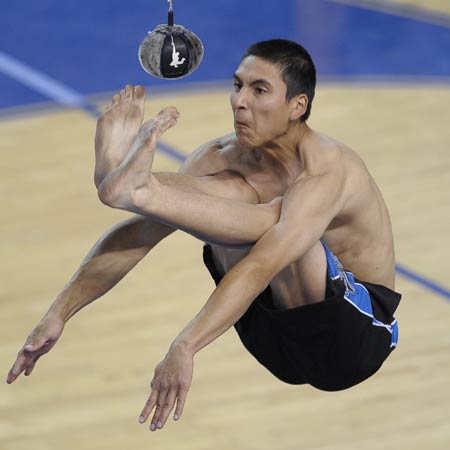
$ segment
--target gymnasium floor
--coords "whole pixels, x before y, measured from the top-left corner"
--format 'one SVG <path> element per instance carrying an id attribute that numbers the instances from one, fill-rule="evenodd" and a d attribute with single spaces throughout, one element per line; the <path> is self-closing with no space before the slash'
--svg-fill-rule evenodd
<path id="1" fill-rule="evenodd" d="M 318 66 L 319 82 L 309 125 L 349 144 L 363 157 L 385 196 L 393 220 L 398 267 L 397 288 L 404 296 L 396 315 L 400 324 L 400 344 L 376 376 L 347 391 L 329 394 L 307 386 L 290 386 L 275 379 L 246 352 L 233 329 L 196 355 L 193 382 L 182 419 L 153 434 L 136 420 L 146 399 L 154 368 L 184 325 L 196 314 L 213 290 L 213 283 L 202 263 L 200 242 L 178 231 L 153 250 L 114 290 L 70 320 L 58 345 L 40 361 L 30 378 L 21 378 L 12 385 L 0 384 L 0 450 L 111 450 L 145 448 L 188 450 L 379 450 L 442 450 L 450 448 L 449 335 L 450 268 L 448 263 L 450 206 L 450 1 L 415 1 L 300 0 L 283 2 L 259 1 L 174 2 L 175 21 L 190 27 L 204 40 L 205 60 L 193 75 L 181 81 L 159 81 L 148 77 L 138 66 L 137 47 L 147 31 L 165 20 L 166 2 L 99 0 L 95 1 L 28 1 L 3 6 L 0 24 L 0 149 L 2 156 L 0 188 L 3 196 L 1 254 L 0 373 L 6 375 L 26 337 L 102 233 L 129 214 L 107 208 L 99 202 L 93 183 L 93 140 L 96 116 L 112 94 L 128 82 L 148 87 L 147 117 L 172 103 L 182 112 L 179 124 L 165 135 L 155 162 L 155 169 L 175 171 L 184 157 L 206 140 L 230 132 L 232 125 L 228 97 L 231 75 L 242 52 L 252 42 L 277 36 L 299 40 L 310 50 Z"/>

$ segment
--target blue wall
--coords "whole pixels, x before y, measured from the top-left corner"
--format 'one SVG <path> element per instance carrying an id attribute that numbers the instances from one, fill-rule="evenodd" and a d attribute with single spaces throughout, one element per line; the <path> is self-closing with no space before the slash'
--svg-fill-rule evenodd
<path id="1" fill-rule="evenodd" d="M 320 76 L 334 77 L 377 76 L 439 76 L 450 77 L 450 27 L 426 24 L 419 21 L 321 0 L 274 1 L 212 0 L 174 1 L 175 21 L 193 30 L 204 41 L 205 57 L 197 71 L 184 81 L 228 80 L 242 53 L 248 45 L 259 40 L 280 37 L 298 40 L 309 49 L 316 62 Z M 140 68 L 137 57 L 137 50 L 146 33 L 157 25 L 166 21 L 168 3 L 164 0 L 131 0 L 127 2 L 116 0 L 42 0 L 36 1 L 27 0 L 3 4 L 0 19 L 0 50 L 84 94 L 115 90 L 127 83 L 151 85 L 169 85 L 175 81 L 157 80 L 150 77 Z M 0 107 L 25 104 L 47 99 L 0 72 Z"/>

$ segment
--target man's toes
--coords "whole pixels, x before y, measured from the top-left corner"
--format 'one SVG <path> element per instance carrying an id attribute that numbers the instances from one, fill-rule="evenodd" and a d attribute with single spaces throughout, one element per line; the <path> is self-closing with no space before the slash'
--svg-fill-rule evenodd
<path id="1" fill-rule="evenodd" d="M 117 94 L 113 96 L 112 101 L 112 106 L 117 105 L 119 103 L 120 99 L 120 95 L 118 94 Z"/>
<path id="2" fill-rule="evenodd" d="M 161 112 L 157 115 L 159 116 L 166 122 L 168 122 L 172 124 L 176 123 L 177 119 L 179 118 L 180 114 L 176 108 L 171 106 L 167 107 L 160 111 Z"/>
<path id="3" fill-rule="evenodd" d="M 159 117 L 161 118 L 176 117 L 178 118 L 179 117 L 179 113 L 176 107 L 170 106 L 161 110 L 158 114 Z"/>
<path id="4" fill-rule="evenodd" d="M 133 86 L 132 86 L 128 84 L 125 88 L 125 93 L 124 95 L 125 99 L 129 101 L 133 99 Z"/>
<path id="5" fill-rule="evenodd" d="M 168 129 L 176 125 L 178 119 L 180 114 L 175 107 L 166 107 L 158 113 L 155 119 L 155 124 L 158 129 L 158 133 L 161 134 L 165 132 Z"/>
<path id="6" fill-rule="evenodd" d="M 146 93 L 144 87 L 138 85 L 134 87 L 134 98 L 137 100 L 142 100 L 145 96 Z"/>

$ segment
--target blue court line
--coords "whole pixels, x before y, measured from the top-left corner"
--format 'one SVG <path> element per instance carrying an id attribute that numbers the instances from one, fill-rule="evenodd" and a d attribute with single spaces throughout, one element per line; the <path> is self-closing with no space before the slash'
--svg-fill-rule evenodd
<path id="1" fill-rule="evenodd" d="M 183 162 L 186 160 L 187 156 L 183 153 L 163 142 L 159 141 L 157 143 L 157 147 L 164 153 L 169 156 L 181 162 Z"/>
<path id="2" fill-rule="evenodd" d="M 101 115 L 95 106 L 88 103 L 83 96 L 74 90 L 2 52 L 0 52 L 0 71 L 31 88 L 63 105 L 82 109 L 92 116 L 97 118 Z M 443 287 L 415 273 L 401 265 L 397 264 L 396 271 L 407 278 L 429 289 L 450 300 L 450 291 Z M 178 150 L 164 143 L 158 142 L 157 146 L 167 155 L 181 162 L 185 160 L 187 156 Z"/>
<path id="3" fill-rule="evenodd" d="M 326 1 L 357 8 L 369 10 L 385 14 L 398 16 L 429 24 L 446 28 L 450 28 L 450 16 L 444 12 L 440 13 L 431 11 L 411 5 L 402 5 L 391 3 L 374 2 L 369 0 L 326 0 Z"/>
<path id="4" fill-rule="evenodd" d="M 396 264 L 396 272 L 408 279 L 413 281 L 422 286 L 429 289 L 450 301 L 450 291 L 444 287 L 414 272 L 400 264 Z"/>

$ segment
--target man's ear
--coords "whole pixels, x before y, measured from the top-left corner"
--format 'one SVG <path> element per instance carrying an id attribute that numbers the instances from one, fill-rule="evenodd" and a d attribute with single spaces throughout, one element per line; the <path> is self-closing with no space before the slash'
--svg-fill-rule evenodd
<path id="1" fill-rule="evenodd" d="M 308 98 L 306 94 L 299 94 L 290 100 L 291 106 L 292 104 L 291 109 L 290 120 L 295 121 L 299 119 L 304 115 L 307 109 L 308 103 Z"/>

